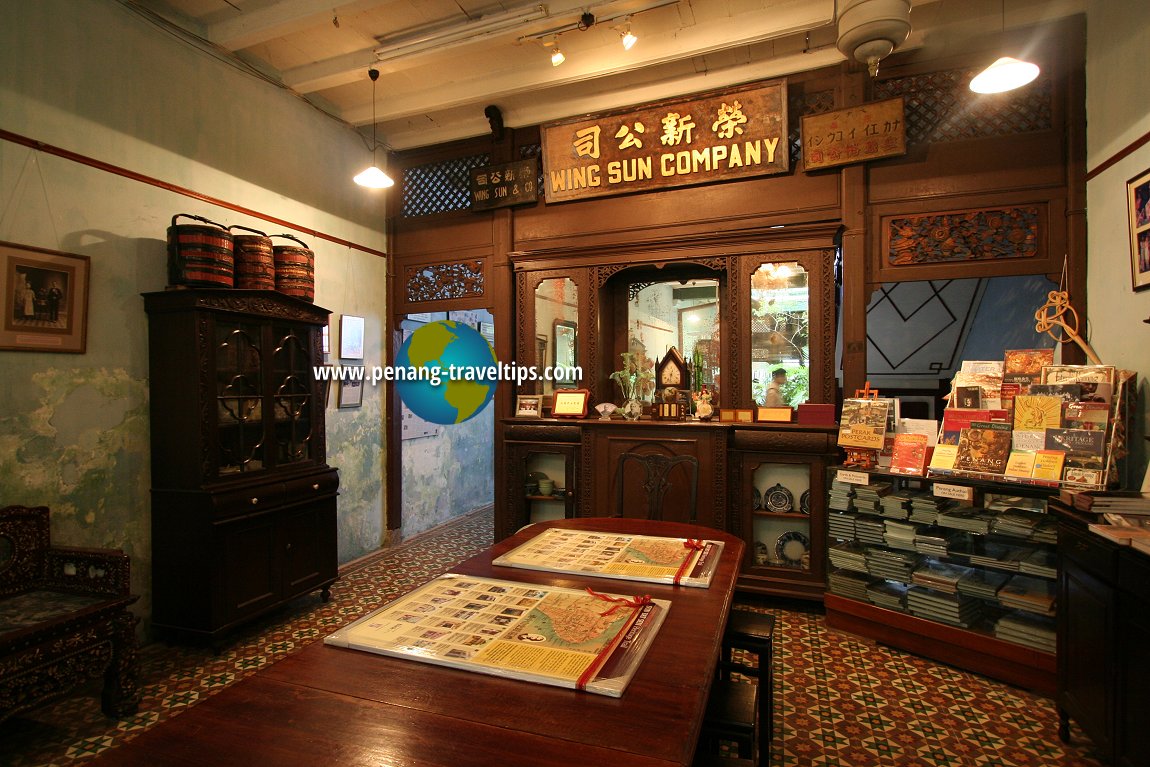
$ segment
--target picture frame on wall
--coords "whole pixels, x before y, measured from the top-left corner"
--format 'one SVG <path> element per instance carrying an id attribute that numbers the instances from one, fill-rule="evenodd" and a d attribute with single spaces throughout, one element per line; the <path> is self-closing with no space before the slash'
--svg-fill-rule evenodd
<path id="1" fill-rule="evenodd" d="M 340 358 L 345 359 L 360 360 L 364 359 L 364 334 L 365 322 L 363 317 L 351 315 L 341 315 L 340 324 Z"/>
<path id="2" fill-rule="evenodd" d="M 362 405 L 364 385 L 362 380 L 353 380 L 350 375 L 347 379 L 340 381 L 338 400 L 338 408 L 357 408 Z"/>
<path id="3" fill-rule="evenodd" d="M 1150 288 L 1150 168 L 1127 182 L 1127 190 L 1131 259 L 1131 273 L 1133 290 L 1138 291 Z"/>
<path id="4" fill-rule="evenodd" d="M 2 299 L 3 320 L 0 324 L 0 350 L 70 353 L 86 353 L 90 259 L 84 256 L 0 241 L 0 295 Z"/>

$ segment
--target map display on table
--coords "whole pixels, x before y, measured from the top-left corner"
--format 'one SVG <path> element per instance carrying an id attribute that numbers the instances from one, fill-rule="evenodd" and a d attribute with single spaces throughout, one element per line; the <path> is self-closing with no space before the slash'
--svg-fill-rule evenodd
<path id="1" fill-rule="evenodd" d="M 561 573 L 594 575 L 599 577 L 706 588 L 711 584 L 724 544 L 717 541 L 580 531 L 551 528 L 493 561 L 494 565 Z"/>
<path id="2" fill-rule="evenodd" d="M 325 638 L 326 644 L 499 676 L 620 697 L 633 676 L 671 606 L 668 601 L 458 575 L 447 573 Z"/>

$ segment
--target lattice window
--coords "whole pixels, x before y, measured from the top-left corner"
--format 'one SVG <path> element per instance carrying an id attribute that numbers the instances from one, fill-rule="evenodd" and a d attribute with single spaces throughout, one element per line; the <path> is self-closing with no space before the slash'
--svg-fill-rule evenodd
<path id="1" fill-rule="evenodd" d="M 1042 75 L 1032 84 L 1019 90 L 997 95 L 979 95 L 969 90 L 969 82 L 979 70 L 970 69 L 931 73 L 886 80 L 875 83 L 874 100 L 905 96 L 908 144 L 956 141 L 1050 130 L 1053 124 L 1052 109 L 1053 88 L 1050 77 Z"/>
<path id="2" fill-rule="evenodd" d="M 412 303 L 440 300 L 448 300 L 483 296 L 485 287 L 483 258 L 470 261 L 434 264 L 408 267 L 405 271 L 406 301 Z"/>
<path id="3" fill-rule="evenodd" d="M 790 124 L 788 138 L 790 153 L 790 160 L 793 167 L 797 166 L 802 156 L 801 133 L 801 117 L 825 113 L 834 110 L 834 90 L 829 90 L 807 93 L 797 87 L 791 87 L 788 93 L 788 120 Z"/>
<path id="4" fill-rule="evenodd" d="M 466 209 L 470 206 L 470 169 L 489 163 L 489 157 L 486 153 L 440 161 L 406 169 L 403 175 L 403 217 L 413 217 Z"/>

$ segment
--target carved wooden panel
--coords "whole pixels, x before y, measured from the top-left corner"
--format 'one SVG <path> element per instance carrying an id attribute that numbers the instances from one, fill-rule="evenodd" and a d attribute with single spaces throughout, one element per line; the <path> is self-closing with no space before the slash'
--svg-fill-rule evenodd
<path id="1" fill-rule="evenodd" d="M 404 270 L 405 302 L 411 303 L 481 297 L 485 294 L 485 258 L 465 261 L 409 266 Z"/>
<path id="2" fill-rule="evenodd" d="M 560 426 L 548 424 L 511 424 L 505 427 L 504 433 L 505 439 L 510 441 L 564 443 L 579 444 L 582 439 L 582 430 L 578 425 Z"/>
<path id="3" fill-rule="evenodd" d="M 888 266 L 896 267 L 928 264 L 1030 258 L 1037 256 L 1044 239 L 1040 230 L 1044 220 L 1039 206 L 1025 206 L 1009 206 L 972 210 L 943 212 L 886 217 L 883 221 L 883 251 Z"/>
<path id="4" fill-rule="evenodd" d="M 829 432 L 783 431 L 753 429 L 735 429 L 732 439 L 732 449 L 790 453 L 823 453 L 834 452 L 836 435 Z"/>

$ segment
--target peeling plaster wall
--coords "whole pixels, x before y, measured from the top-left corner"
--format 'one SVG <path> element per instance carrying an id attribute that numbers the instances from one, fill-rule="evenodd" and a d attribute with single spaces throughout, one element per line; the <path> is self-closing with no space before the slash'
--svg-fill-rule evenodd
<path id="1" fill-rule="evenodd" d="M 355 187 L 349 180 L 370 154 L 358 134 L 283 91 L 182 42 L 112 0 L 38 0 L 34 3 L 5 3 L 0 13 L 0 128 L 375 250 L 384 251 L 384 195 Z M 140 293 L 164 289 L 166 281 L 165 231 L 173 214 L 186 212 L 279 234 L 284 227 L 139 181 L 0 139 L 0 240 L 88 256 L 91 266 L 87 353 L 79 355 L 0 351 L 0 503 L 51 506 L 53 541 L 63 545 L 123 548 L 132 558 L 134 592 L 143 595 L 137 611 L 150 614 L 150 440 L 179 438 L 149 433 L 147 325 Z M 378 391 L 368 386 L 361 408 L 336 410 L 334 391 L 328 411 L 328 463 L 340 469 L 339 558 L 346 562 L 380 547 L 384 537 L 383 422 Z M 372 364 L 381 357 L 387 262 L 381 257 L 289 229 L 316 250 L 316 303 L 333 311 L 332 345 L 337 348 L 339 314 L 365 317 L 365 363 Z"/>

